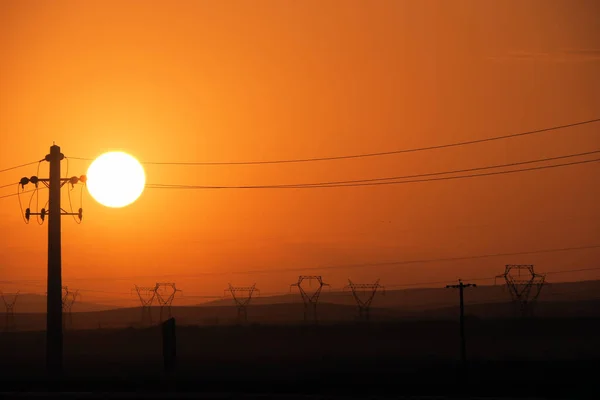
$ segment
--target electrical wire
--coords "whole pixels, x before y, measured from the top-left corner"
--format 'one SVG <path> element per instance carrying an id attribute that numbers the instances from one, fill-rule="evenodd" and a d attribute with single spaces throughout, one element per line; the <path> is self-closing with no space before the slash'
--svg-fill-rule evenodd
<path id="1" fill-rule="evenodd" d="M 287 188 L 291 189 L 302 188 L 312 188 L 365 186 L 401 184 L 459 179 L 506 174 L 561 167 L 588 163 L 600 161 L 600 159 L 594 159 L 558 164 L 518 169 L 506 171 L 500 171 L 478 174 L 467 175 L 398 181 L 398 180 L 449 174 L 507 167 L 555 160 L 594 154 L 600 152 L 600 150 L 539 159 L 503 164 L 456 170 L 400 176 L 341 181 L 294 184 L 273 185 L 223 186 L 192 185 L 174 184 L 147 184 L 145 188 L 154 189 L 279 189 Z M 18 194 L 10 194 L 8 195 L 0 196 L 0 199 L 13 196 Z M 43 187 L 34 190 L 45 189 Z M 32 191 L 24 191 L 23 194 Z"/>
<path id="2" fill-rule="evenodd" d="M 71 195 L 71 191 L 75 190 L 73 185 L 70 189 L 68 186 L 69 184 L 67 181 L 67 192 L 70 210 L 71 215 L 73 219 L 77 224 L 81 224 L 83 220 L 79 220 L 74 214 L 72 203 Z M 65 156 L 66 162 L 66 169 L 65 178 L 68 178 L 69 164 L 69 158 Z M 83 205 L 82 206 L 83 199 L 83 186 L 81 186 L 80 193 L 80 206 L 82 209 Z"/>
<path id="3" fill-rule="evenodd" d="M 317 188 L 346 187 L 374 186 L 403 184 L 450 180 L 470 178 L 508 174 L 570 166 L 596 162 L 600 161 L 600 158 L 595 159 L 543 166 L 518 169 L 506 171 L 499 171 L 477 174 L 464 175 L 445 177 L 418 179 L 399 181 L 365 182 L 349 183 L 339 184 L 334 182 L 314 183 L 290 185 L 259 185 L 237 186 L 211 186 L 207 185 L 147 184 L 145 188 L 154 189 L 294 189 Z M 452 173 L 450 172 L 441 172 L 440 174 Z"/>
<path id="4" fill-rule="evenodd" d="M 22 203 L 20 195 L 20 183 L 17 183 L 17 192 L 16 194 L 18 196 L 18 200 L 20 209 L 20 214 L 25 224 L 29 224 L 29 221 L 26 219 L 24 211 L 22 205 Z M 7 196 L 2 196 L 4 197 L 0 197 L 0 198 L 7 197 L 9 197 Z M 8 195 L 11 196 L 15 195 L 15 194 L 12 195 Z"/>
<path id="5" fill-rule="evenodd" d="M 45 160 L 38 160 L 40 161 L 35 161 L 19 165 L 7 168 L 0 170 L 0 174 L 1 173 L 12 170 L 27 166 L 34 165 L 34 164 Z"/>
<path id="6" fill-rule="evenodd" d="M 455 283 L 457 280 L 440 280 L 436 281 L 425 281 L 413 283 L 401 284 L 391 284 L 385 285 L 385 288 L 404 288 L 431 285 L 439 285 Z M 134 294 L 132 291 L 128 292 L 121 292 L 78 288 L 77 292 L 100 293 L 107 294 L 124 295 L 128 296 Z M 591 268 L 583 268 L 579 269 L 547 271 L 543 273 L 544 275 L 568 273 L 597 270 L 600 270 L 600 267 L 595 267 Z M 24 283 L 28 286 L 43 287 L 44 285 L 32 283 L 30 282 L 41 282 L 37 280 L 20 281 L 16 280 L 14 281 L 0 281 L 1 284 L 11 284 Z M 196 295 L 185 295 L 184 298 L 195 298 L 218 299 L 224 298 L 224 296 Z M 479 281 L 494 280 L 499 276 L 491 276 L 489 277 L 483 277 L 467 278 L 463 281 Z M 281 296 L 288 295 L 290 292 L 263 292 L 261 296 Z M 579 291 L 568 292 L 570 293 L 576 293 L 584 291 L 583 289 Z M 567 293 L 554 293 L 563 295 Z M 584 290 L 588 292 L 592 290 Z M 72 279 L 68 281 L 74 281 Z"/>
<path id="7" fill-rule="evenodd" d="M 7 185 L 0 186 L 0 189 L 7 188 L 7 187 L 11 187 L 15 184 L 13 183 L 9 184 L 5 184 Z M 18 185 L 18 182 L 17 183 Z"/>
<path id="8" fill-rule="evenodd" d="M 160 162 L 148 161 L 142 162 L 142 164 L 155 165 L 202 165 L 206 166 L 213 165 L 247 165 L 270 164 L 295 163 L 326 161 L 360 158 L 384 156 L 407 153 L 424 151 L 454 147 L 494 141 L 519 137 L 558 130 L 600 122 L 600 118 L 588 120 L 545 128 L 493 137 L 431 146 L 405 149 L 390 151 L 337 156 L 309 158 L 256 161 L 224 162 Z M 73 159 L 87 161 L 91 161 L 94 159 L 81 157 L 70 157 Z"/>
<path id="9" fill-rule="evenodd" d="M 29 189 L 31 190 L 26 190 L 21 192 L 9 194 L 1 196 L 0 195 L 0 199 L 7 198 L 20 195 L 21 194 L 30 193 L 35 191 L 36 189 Z M 43 187 L 38 189 L 37 190 L 43 190 L 47 188 Z"/>
<path id="10" fill-rule="evenodd" d="M 39 204 L 39 190 L 38 184 L 34 184 L 36 189 L 32 197 L 35 195 L 36 197 L 36 218 L 38 225 L 43 225 L 44 221 L 39 214 L 40 213 Z M 40 160 L 37 167 L 36 176 L 39 177 L 39 172 L 41 164 Z M 43 208 L 47 207 L 45 205 Z M 48 202 L 45 204 L 48 204 L 49 200 Z"/>
<path id="11" fill-rule="evenodd" d="M 214 272 L 209 272 L 190 274 L 139 275 L 133 276 L 102 278 L 104 277 L 84 278 L 73 278 L 69 281 L 118 281 L 138 279 L 173 278 L 200 278 L 208 276 L 243 275 L 293 272 L 297 272 L 315 270 L 342 270 L 346 269 L 401 266 L 439 262 L 461 261 L 508 256 L 541 254 L 571 251 L 587 250 L 600 248 L 600 245 L 593 245 L 573 247 L 543 249 L 539 250 L 515 252 L 494 253 L 479 255 L 438 258 L 407 260 L 401 260 L 395 261 L 337 265 L 310 267 L 290 268 L 245 270 Z M 448 283 L 448 281 L 444 281 L 443 283 Z"/>

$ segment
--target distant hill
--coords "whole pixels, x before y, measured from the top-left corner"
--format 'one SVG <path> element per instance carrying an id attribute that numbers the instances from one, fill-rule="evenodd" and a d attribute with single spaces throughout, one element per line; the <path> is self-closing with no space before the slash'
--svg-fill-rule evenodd
<path id="1" fill-rule="evenodd" d="M 136 327 L 142 327 L 142 308 L 123 308 L 103 311 L 73 313 L 70 318 L 65 315 L 68 325 L 67 329 L 90 329 Z M 188 306 L 186 307 L 173 307 L 170 314 L 183 326 L 214 325 L 233 325 L 237 323 L 237 309 L 232 306 Z M 282 303 L 279 304 L 255 305 L 248 308 L 248 322 L 254 324 L 283 325 L 304 323 L 304 306 L 298 303 Z M 600 300 L 587 300 L 585 301 L 540 302 L 535 305 L 535 318 L 600 318 Z M 411 320 L 456 320 L 458 316 L 458 304 L 451 306 L 412 311 L 396 308 L 372 308 L 370 318 L 374 321 Z M 484 303 L 467 305 L 465 310 L 468 317 L 488 320 L 510 318 L 514 317 L 512 304 L 508 302 L 502 303 Z M 327 303 L 321 303 L 318 308 L 319 324 L 326 324 L 355 321 L 357 317 L 357 308 L 353 306 Z M 23 313 L 15 316 L 17 330 L 41 330 L 45 328 L 46 315 L 42 313 Z M 161 321 L 160 307 L 151 307 L 152 325 Z M 4 325 L 4 316 L 0 313 L 0 324 Z M 163 312 L 162 319 L 166 319 L 167 313 Z"/>
<path id="2" fill-rule="evenodd" d="M 36 294 L 20 293 L 16 301 L 15 308 L 15 313 L 46 313 L 46 296 Z M 72 312 L 87 312 L 114 309 L 114 306 L 110 306 L 82 301 L 76 301 L 72 308 Z M 4 305 L 0 303 L 0 310 L 4 311 Z"/>
<path id="3" fill-rule="evenodd" d="M 456 306 L 458 302 L 458 291 L 441 287 L 439 288 L 421 288 L 397 290 L 389 290 L 384 293 L 378 292 L 373 301 L 373 307 L 381 308 L 402 309 L 410 312 Z M 583 281 L 579 282 L 559 283 L 548 284 L 544 286 L 538 299 L 539 303 L 550 301 L 556 302 L 600 299 L 600 281 Z M 465 304 L 494 303 L 505 303 L 511 300 L 510 294 L 504 285 L 483 285 L 476 288 L 469 288 L 465 293 Z M 251 305 L 302 303 L 302 299 L 298 293 L 291 293 L 286 295 L 257 297 L 253 298 Z M 332 292 L 322 291 L 319 302 L 352 306 L 356 304 L 351 292 Z M 198 306 L 230 306 L 234 303 L 232 299 L 223 299 L 205 303 Z"/>
<path id="4" fill-rule="evenodd" d="M 452 319 L 458 316 L 458 290 L 442 288 L 425 288 L 387 291 L 384 295 L 378 293 L 374 299 L 371 314 L 373 320 L 413 319 Z M 536 317 L 600 317 L 600 280 L 579 282 L 550 284 L 545 287 L 534 308 Z M 94 303 L 78 302 L 73 307 L 73 312 L 69 321 L 74 329 L 91 329 L 142 326 L 142 313 L 140 308 L 118 308 Z M 291 324 L 302 323 L 304 316 L 304 307 L 299 293 L 280 296 L 256 297 L 247 309 L 249 322 L 265 324 Z M 465 290 L 466 313 L 470 316 L 486 319 L 510 317 L 514 315 L 510 296 L 505 287 L 487 285 Z M 230 298 L 193 306 L 172 307 L 171 312 L 181 325 L 214 325 L 233 324 L 237 322 L 237 310 Z M 318 305 L 319 321 L 324 323 L 356 320 L 357 310 L 355 301 L 351 294 L 346 292 L 323 292 Z M 15 310 L 17 330 L 45 329 L 46 297 L 38 295 L 24 294 L 19 296 Z M 155 323 L 161 319 L 160 307 L 151 307 L 152 319 Z M 0 326 L 5 323 L 4 315 L 0 313 Z M 163 317 L 167 317 L 167 310 L 163 310 Z"/>

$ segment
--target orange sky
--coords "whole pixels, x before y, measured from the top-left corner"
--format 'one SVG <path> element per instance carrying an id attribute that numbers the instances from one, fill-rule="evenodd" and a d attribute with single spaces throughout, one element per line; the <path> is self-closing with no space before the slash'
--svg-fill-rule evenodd
<path id="1" fill-rule="evenodd" d="M 0 169 L 43 158 L 54 140 L 68 157 L 92 157 L 117 148 L 146 161 L 234 161 L 287 159 L 384 151 L 477 139 L 600 117 L 600 3 L 593 1 L 326 1 L 118 1 L 0 2 Z M 133 284 L 148 285 L 171 279 L 188 295 L 221 295 L 228 282 L 239 285 L 256 283 L 264 292 L 286 291 L 300 271 L 238 274 L 232 272 L 342 265 L 525 251 L 600 244 L 599 165 L 595 164 L 474 179 L 374 187 L 299 190 L 145 191 L 139 201 L 124 209 L 105 209 L 84 193 L 84 224 L 63 219 L 63 275 L 65 284 L 82 290 L 83 300 L 133 305 L 128 293 Z M 600 149 L 599 124 L 479 145 L 377 158 L 296 164 L 244 166 L 146 166 L 147 182 L 222 185 L 296 183 L 415 174 L 556 156 Z M 380 278 L 383 285 L 497 275 L 506 263 L 535 263 L 539 272 L 598 267 L 600 249 L 424 264 L 322 270 L 323 279 L 339 289 L 348 277 L 366 282 Z M 47 225 L 23 225 L 16 197 L 0 199 L 0 290 L 45 291 Z M 0 173 L 0 187 L 36 173 L 36 166 Z M 600 278 L 600 271 L 548 276 L 550 281 Z M 71 160 L 70 175 L 85 173 L 89 162 Z M 189 297 L 181 302 L 192 305 L 198 298 Z M 0 195 L 13 193 L 14 188 L 4 188 Z"/>

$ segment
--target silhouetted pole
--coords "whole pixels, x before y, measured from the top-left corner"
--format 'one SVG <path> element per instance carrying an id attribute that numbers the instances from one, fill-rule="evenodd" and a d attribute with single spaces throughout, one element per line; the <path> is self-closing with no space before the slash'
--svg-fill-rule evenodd
<path id="1" fill-rule="evenodd" d="M 170 318 L 163 323 L 162 326 L 163 352 L 164 367 L 167 374 L 171 374 L 175 371 L 176 365 L 176 326 L 174 318 Z"/>
<path id="2" fill-rule="evenodd" d="M 60 146 L 53 145 L 45 159 L 50 163 L 49 186 L 48 240 L 48 266 L 47 289 L 47 327 L 46 358 L 48 371 L 52 374 L 60 374 L 62 369 L 63 343 L 62 304 L 61 246 L 61 171 L 60 164 L 64 156 L 60 151 Z"/>
<path id="3" fill-rule="evenodd" d="M 459 288 L 460 310 L 460 346 L 461 360 L 464 376 L 463 374 L 463 378 L 465 378 L 467 367 L 466 344 L 465 330 L 464 317 L 464 296 L 463 292 L 465 287 L 476 287 L 476 284 L 464 284 L 459 278 L 459 285 L 447 285 L 446 288 Z"/>
<path id="4" fill-rule="evenodd" d="M 82 216 L 82 211 L 81 207 L 76 213 L 63 211 L 61 207 L 61 189 L 63 185 L 68 183 L 74 185 L 80 182 L 85 183 L 86 179 L 85 174 L 80 177 L 62 178 L 60 164 L 64 157 L 59 146 L 51 145 L 49 154 L 45 156 L 44 160 L 50 163 L 49 178 L 40 178 L 36 176 L 22 178 L 19 184 L 23 187 L 31 182 L 37 187 L 40 182 L 49 188 L 49 210 L 42 209 L 32 213 L 29 207 L 25 212 L 25 218 L 27 223 L 32 215 L 40 216 L 43 222 L 48 217 L 48 266 L 47 289 L 47 319 L 46 342 L 46 364 L 49 375 L 58 376 L 62 373 L 63 337 L 63 309 L 61 263 L 61 215 L 68 215 L 77 216 L 81 222 Z"/>

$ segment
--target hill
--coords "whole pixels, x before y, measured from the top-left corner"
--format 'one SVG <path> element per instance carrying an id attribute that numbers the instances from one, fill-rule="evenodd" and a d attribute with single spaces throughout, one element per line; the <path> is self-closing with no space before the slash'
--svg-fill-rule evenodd
<path id="1" fill-rule="evenodd" d="M 456 306 L 458 301 L 458 295 L 456 291 L 447 289 L 443 287 L 437 288 L 420 288 L 397 290 L 389 290 L 377 293 L 373 302 L 373 307 L 393 309 L 397 308 L 409 311 L 416 311 Z M 551 283 L 544 286 L 538 299 L 539 302 L 556 301 L 573 301 L 592 300 L 600 297 L 600 281 L 579 281 L 581 282 Z M 512 299 L 505 285 L 482 285 L 465 292 L 465 304 L 491 303 L 505 303 Z M 284 303 L 288 304 L 301 303 L 302 299 L 298 293 L 291 293 L 286 295 L 257 297 L 252 299 L 252 305 L 280 304 Z M 333 292 L 323 291 L 319 301 L 325 303 L 354 306 L 356 302 L 350 291 L 344 292 L 337 291 Z M 198 306 L 231 306 L 234 302 L 231 298 L 217 300 L 201 304 Z"/>
<path id="2" fill-rule="evenodd" d="M 151 319 L 147 318 L 148 314 L 143 315 L 141 308 L 127 308 L 90 312 L 82 312 L 65 315 L 66 330 L 138 327 L 156 324 L 170 315 L 176 318 L 179 325 L 188 326 L 224 326 L 238 324 L 237 309 L 232 306 L 189 306 L 187 307 L 172 307 L 169 314 L 166 309 L 161 313 L 160 307 L 152 307 L 150 311 Z M 283 303 L 279 304 L 256 305 L 248 308 L 248 322 L 252 324 L 273 325 L 296 325 L 304 323 L 304 307 L 297 303 Z M 588 317 L 600 318 L 600 300 L 584 300 L 580 301 L 548 301 L 535 304 L 535 317 L 556 318 L 565 318 Z M 376 322 L 407 320 L 456 320 L 458 316 L 458 304 L 453 306 L 416 310 L 393 308 L 372 308 L 371 313 L 371 321 Z M 480 320 L 500 319 L 510 319 L 515 316 L 512 302 L 486 303 L 466 305 L 466 315 Z M 318 306 L 318 322 L 324 325 L 357 321 L 357 308 L 353 306 L 324 303 Z M 15 325 L 18 331 L 45 329 L 46 315 L 42 313 L 25 313 L 15 315 Z M 1 323 L 4 328 L 4 315 L 0 314 Z M 314 322 L 309 317 L 309 323 Z"/>
<path id="3" fill-rule="evenodd" d="M 42 313 L 46 312 L 46 296 L 42 295 L 25 293 L 21 293 L 16 300 L 15 308 L 15 312 L 20 313 Z M 114 306 L 112 306 L 82 301 L 78 301 L 73 304 L 72 311 L 75 312 L 88 312 L 105 310 L 114 309 Z M 4 305 L 0 305 L 3 309 Z"/>

